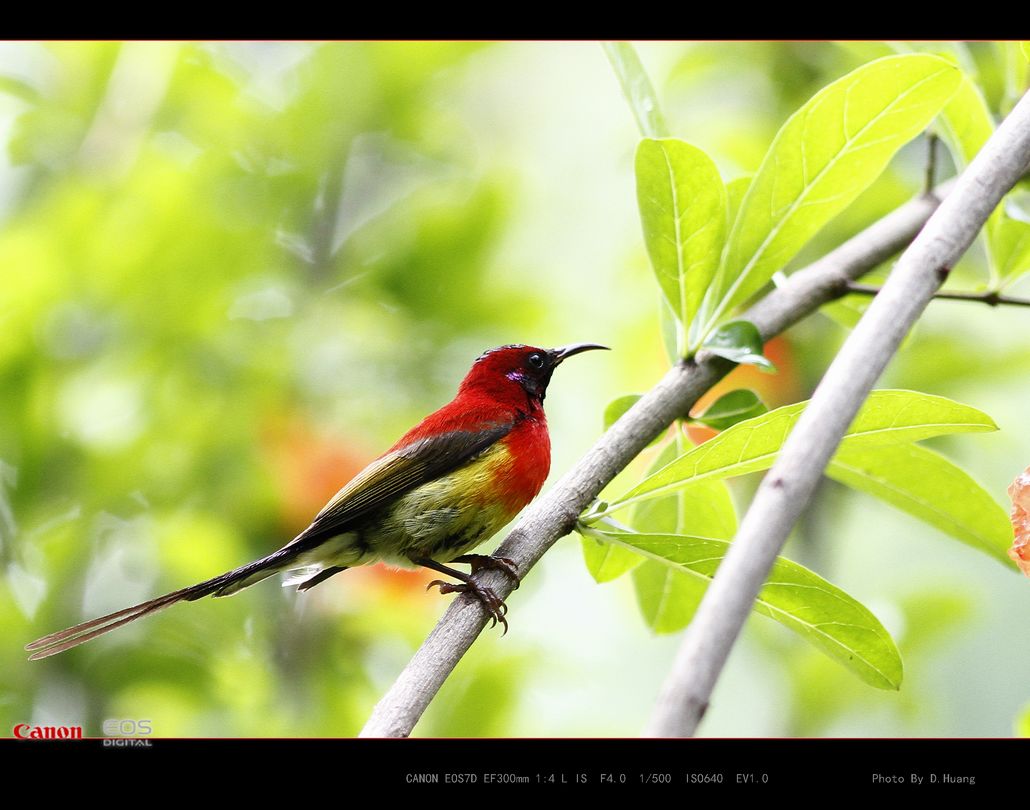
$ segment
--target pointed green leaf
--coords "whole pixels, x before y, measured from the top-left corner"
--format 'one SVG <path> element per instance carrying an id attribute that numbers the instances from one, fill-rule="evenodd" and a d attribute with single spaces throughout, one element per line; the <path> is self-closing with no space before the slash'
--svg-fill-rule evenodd
<path id="1" fill-rule="evenodd" d="M 1007 553 L 1012 541 L 1012 528 L 1006 511 L 966 472 L 938 453 L 912 443 L 893 446 L 864 447 L 854 445 L 841 447 L 826 470 L 830 477 L 852 488 L 874 495 L 887 503 L 924 521 L 953 537 L 997 559 L 1009 567 L 1015 567 Z"/>
<path id="2" fill-rule="evenodd" d="M 960 81 L 954 94 L 941 111 L 936 130 L 955 158 L 956 164 L 960 167 L 966 166 L 980 150 L 994 131 L 994 122 L 986 102 L 976 83 L 965 72 L 960 72 Z"/>
<path id="3" fill-rule="evenodd" d="M 730 477 L 765 469 L 772 465 L 779 450 L 807 403 L 803 402 L 776 409 L 760 416 L 737 424 L 691 450 L 646 479 L 609 505 L 609 513 L 635 502 L 660 496 L 702 479 Z M 918 441 L 933 436 L 952 433 L 988 431 L 998 429 L 989 416 L 974 408 L 942 397 L 906 390 L 879 390 L 871 393 L 845 435 L 842 444 L 885 445 Z"/>
<path id="4" fill-rule="evenodd" d="M 623 42 L 603 43 L 604 50 L 614 70 L 633 113 L 642 136 L 653 138 L 668 136 L 668 129 L 661 111 L 656 94 L 647 73 L 640 60 L 637 52 L 632 44 Z"/>
<path id="5" fill-rule="evenodd" d="M 1026 60 L 1030 63 L 1030 41 L 1021 41 L 1020 44 L 1020 48 L 1023 55 Z"/>
<path id="6" fill-rule="evenodd" d="M 699 422 L 717 430 L 724 430 L 739 422 L 755 417 L 768 412 L 768 408 L 754 391 L 747 389 L 737 389 L 722 396 L 699 416 L 695 417 L 694 421 Z"/>
<path id="7" fill-rule="evenodd" d="M 708 337 L 703 346 L 707 351 L 737 363 L 756 365 L 764 371 L 775 372 L 775 366 L 762 354 L 764 346 L 757 328 L 753 323 L 743 320 L 737 320 L 723 325 Z"/>
<path id="8" fill-rule="evenodd" d="M 597 583 L 602 584 L 616 579 L 643 563 L 645 559 L 639 554 L 623 546 L 604 541 L 596 537 L 583 534 L 581 538 L 581 547 L 587 569 Z"/>
<path id="9" fill-rule="evenodd" d="M 728 312 L 758 291 L 831 219 L 873 183 L 899 148 L 927 127 L 959 83 L 959 70 L 945 59 L 925 54 L 884 57 L 861 67 L 820 91 L 787 121 L 776 136 L 743 201 L 729 237 L 724 260 L 710 288 L 703 309 L 706 333 Z"/>
<path id="10" fill-rule="evenodd" d="M 902 678 L 902 662 L 894 641 L 873 614 L 855 599 L 806 568 L 783 558 L 777 558 L 766 583 L 753 606 L 755 611 L 774 619 L 793 630 L 871 685 L 883 689 L 899 689 Z M 646 534 L 600 531 L 592 527 L 589 532 L 635 549 L 653 559 L 694 577 L 706 587 L 729 548 L 729 542 L 707 538 L 680 535 Z"/>
<path id="11" fill-rule="evenodd" d="M 714 163 L 703 151 L 684 142 L 673 139 L 643 139 L 638 146 L 635 163 L 638 201 L 645 243 L 658 283 L 681 324 L 678 355 L 686 356 L 686 327 L 692 321 L 718 265 L 727 229 L 727 211 L 726 192 Z"/>
<path id="12" fill-rule="evenodd" d="M 744 176 L 735 179 L 726 184 L 726 187 L 730 227 L 734 223 L 738 215 L 743 199 L 753 180 L 753 176 Z"/>

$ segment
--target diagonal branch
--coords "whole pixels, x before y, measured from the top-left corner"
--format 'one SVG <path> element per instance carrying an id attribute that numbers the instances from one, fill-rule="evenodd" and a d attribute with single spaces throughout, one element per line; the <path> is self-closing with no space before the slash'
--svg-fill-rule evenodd
<path id="1" fill-rule="evenodd" d="M 867 395 L 908 332 L 1006 192 L 1017 182 L 1030 161 L 1030 92 L 1016 106 L 957 181 L 954 188 L 904 254 L 827 371 L 768 474 L 764 478 L 730 548 L 697 610 L 645 733 L 651 736 L 687 736 L 693 734 L 703 715 L 715 683 L 755 599 L 789 533 L 810 500 L 826 466 Z"/>
<path id="2" fill-rule="evenodd" d="M 496 553 L 514 560 L 523 576 L 559 538 L 571 532 L 579 515 L 604 487 L 674 420 L 688 412 L 695 402 L 734 366 L 727 361 L 701 353 L 696 361 L 678 364 L 600 438 L 591 450 L 543 496 L 530 506 Z M 813 264 L 793 274 L 785 284 L 767 295 L 746 313 L 766 341 L 845 292 L 847 284 L 902 250 L 918 234 L 951 184 L 939 187 L 937 197 L 922 196 L 900 207 Z M 361 736 L 408 736 L 444 681 L 487 624 L 487 615 L 477 599 L 464 596 L 456 598 L 438 624 L 375 708 Z M 507 576 L 486 570 L 479 579 L 504 599 L 512 590 Z"/>

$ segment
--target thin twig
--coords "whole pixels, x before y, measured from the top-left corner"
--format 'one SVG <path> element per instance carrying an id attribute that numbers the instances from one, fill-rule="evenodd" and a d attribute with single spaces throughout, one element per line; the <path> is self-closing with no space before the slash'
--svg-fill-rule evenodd
<path id="1" fill-rule="evenodd" d="M 496 553 L 514 560 L 523 576 L 559 538 L 569 533 L 580 515 L 612 479 L 677 418 L 686 413 L 705 392 L 735 366 L 727 361 L 700 353 L 695 362 L 678 364 L 600 438 L 590 451 L 544 495 L 531 505 Z M 903 205 L 810 266 L 793 274 L 783 286 L 770 292 L 743 316 L 755 324 L 766 341 L 816 310 L 821 305 L 840 296 L 845 282 L 859 277 L 901 251 L 921 229 L 951 186 L 945 183 L 932 197 L 921 196 Z M 454 600 L 441 620 L 375 708 L 361 735 L 373 737 L 407 736 L 462 656 L 466 653 L 487 623 L 487 614 L 478 600 L 463 595 Z M 505 599 L 512 590 L 508 577 L 493 571 L 482 571 L 477 580 Z"/>
<path id="2" fill-rule="evenodd" d="M 939 291 L 934 294 L 934 299 L 952 300 L 983 303 L 989 306 L 1010 305 L 1015 306 L 1030 307 L 1030 299 L 1017 298 L 1003 295 L 997 292 L 984 292 L 980 293 L 952 291 Z M 847 294 L 874 296 L 881 292 L 882 288 L 850 282 L 843 288 Z"/>
<path id="3" fill-rule="evenodd" d="M 645 734 L 652 736 L 688 736 L 694 733 L 707 707 L 714 686 L 755 599 L 795 522 L 807 505 L 826 466 L 844 434 L 874 384 L 908 332 L 1006 192 L 1015 184 L 1030 158 L 1030 96 L 1025 95 L 957 180 L 955 187 L 898 262 L 884 286 L 834 359 L 758 490 L 725 557 L 692 620 Z"/>
<path id="4" fill-rule="evenodd" d="M 924 184 L 924 194 L 928 195 L 932 195 L 936 182 L 937 152 L 938 136 L 934 131 L 930 130 L 926 134 L 927 152 L 927 157 Z"/>

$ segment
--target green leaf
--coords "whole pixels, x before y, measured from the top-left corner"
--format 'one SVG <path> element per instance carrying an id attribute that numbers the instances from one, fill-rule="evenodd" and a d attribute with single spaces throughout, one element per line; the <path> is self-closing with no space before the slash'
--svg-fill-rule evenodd
<path id="1" fill-rule="evenodd" d="M 730 539 L 735 533 L 737 524 L 735 508 L 727 487 L 723 482 L 714 480 L 666 497 L 643 502 L 632 512 L 629 521 L 633 530 L 640 531 L 675 533 L 689 531 L 709 536 Z M 582 543 L 585 564 L 596 581 L 602 583 L 616 579 L 646 561 L 643 557 L 619 545 L 604 543 L 593 537 L 583 536 Z M 680 441 L 669 443 L 655 459 L 648 470 L 647 475 L 665 466 L 679 454 Z"/>
<path id="2" fill-rule="evenodd" d="M 728 540 L 735 534 L 737 525 L 736 511 L 725 482 L 712 480 L 668 496 L 640 503 L 630 515 L 629 522 L 634 531 L 680 533 L 685 531 Z M 588 570 L 597 582 L 604 583 L 615 579 L 642 564 L 649 565 L 642 556 L 616 544 L 604 543 L 593 537 L 583 536 L 582 543 L 584 557 Z M 679 440 L 669 443 L 655 459 L 648 470 L 648 475 L 665 466 L 681 452 Z M 665 603 L 671 608 L 679 599 L 673 592 Z M 642 601 L 641 608 L 646 616 L 651 608 Z M 675 582 L 667 586 L 671 591 L 676 588 Z M 657 632 L 668 632 L 656 627 Z M 638 589 L 638 601 L 642 598 Z"/>
<path id="3" fill-rule="evenodd" d="M 974 81 L 966 73 L 962 73 L 959 87 L 940 114 L 937 128 L 942 140 L 946 143 L 954 158 L 956 165 L 960 170 L 969 164 L 994 132 L 994 121 L 983 95 Z M 1004 270 L 1013 252 L 1017 252 L 1022 230 L 1030 231 L 1030 226 L 1021 227 L 1005 215 L 1003 206 L 998 206 L 991 214 L 983 231 L 991 278 L 991 287 L 996 288 L 1005 274 Z"/>
<path id="4" fill-rule="evenodd" d="M 669 496 L 642 502 L 631 512 L 630 523 L 634 531 L 657 533 L 689 534 L 728 540 L 734 536 L 737 526 L 736 510 L 726 484 L 722 481 L 709 480 L 687 490 L 681 490 Z M 686 440 L 678 439 L 666 446 L 650 466 L 645 478 L 668 465 L 682 452 Z"/>
<path id="5" fill-rule="evenodd" d="M 808 402 L 802 402 L 776 409 L 760 416 L 737 424 L 685 453 L 673 462 L 649 477 L 609 505 L 606 514 L 636 502 L 666 494 L 702 479 L 733 477 L 771 467 L 779 450 Z M 981 411 L 943 397 L 905 390 L 879 390 L 871 393 L 845 435 L 842 445 L 878 446 L 918 441 L 933 436 L 952 433 L 989 431 L 997 429 L 995 423 Z"/>
<path id="6" fill-rule="evenodd" d="M 677 343 L 682 339 L 682 326 L 677 318 L 664 294 L 659 294 L 659 323 L 663 345 L 670 363 L 674 364 L 680 360 Z"/>
<path id="7" fill-rule="evenodd" d="M 699 482 L 697 487 L 681 490 L 667 497 L 641 502 L 633 512 L 630 521 L 631 526 L 635 531 L 655 533 L 683 533 L 729 540 L 734 536 L 737 526 L 736 511 L 725 481 L 713 480 Z M 673 451 L 657 459 L 651 471 L 657 471 L 675 458 L 675 446 L 671 445 L 666 450 Z"/>
<path id="8" fill-rule="evenodd" d="M 680 358 L 687 354 L 686 327 L 692 321 L 718 266 L 727 228 L 727 209 L 726 192 L 714 163 L 703 151 L 684 142 L 673 139 L 643 139 L 638 146 L 635 163 L 638 201 L 645 244 L 659 284 L 681 325 L 677 348 Z"/>
<path id="9" fill-rule="evenodd" d="M 646 561 L 643 556 L 623 546 L 602 540 L 595 536 L 589 536 L 581 534 L 581 547 L 587 569 L 597 583 L 602 584 L 616 579 Z"/>
<path id="10" fill-rule="evenodd" d="M 1003 116 L 1007 116 L 1025 93 L 1030 85 L 1030 68 L 1020 43 L 1015 41 L 1009 41 L 997 44 L 1001 51 L 1004 67 L 1004 92 L 1000 102 L 1000 111 Z"/>
<path id="11" fill-rule="evenodd" d="M 738 215 L 743 199 L 753 180 L 753 176 L 744 176 L 735 179 L 726 184 L 727 197 L 729 216 L 729 222 L 731 226 L 735 221 Z"/>
<path id="12" fill-rule="evenodd" d="M 664 634 L 678 632 L 690 623 L 705 592 L 705 583 L 698 578 L 679 569 L 657 561 L 648 559 L 634 569 L 632 575 L 638 606 L 646 624 L 656 633 Z"/>
<path id="13" fill-rule="evenodd" d="M 889 504 L 926 522 L 947 534 L 995 558 L 1009 567 L 1015 567 L 1007 553 L 1012 540 L 1012 528 L 1006 511 L 966 472 L 938 453 L 916 445 L 904 444 L 893 446 L 864 447 L 853 445 L 841 447 L 826 470 L 830 477 L 848 486 L 875 496 Z"/>
<path id="14" fill-rule="evenodd" d="M 963 73 L 959 88 L 940 114 L 939 132 L 952 153 L 959 168 L 966 166 L 984 145 L 995 129 L 993 118 L 982 94 L 974 81 Z M 1010 215 L 1004 202 L 992 212 L 983 230 L 991 276 L 991 289 L 998 289 L 1012 282 L 1030 268 L 1030 223 Z"/>
<path id="15" fill-rule="evenodd" d="M 724 259 L 705 300 L 703 312 L 705 334 L 728 312 L 761 289 L 777 271 L 783 268 L 816 232 L 874 182 L 897 150 L 928 125 L 957 87 L 960 73 L 954 65 L 936 56 L 917 54 L 886 57 L 862 66 L 819 92 L 787 121 L 776 136 L 743 201 L 729 238 Z"/>
<path id="16" fill-rule="evenodd" d="M 984 98 L 975 82 L 965 72 L 960 72 L 960 79 L 957 89 L 940 113 L 937 128 L 938 133 L 954 156 L 957 165 L 961 168 L 967 165 L 979 151 L 994 131 L 994 122 Z"/>
<path id="17" fill-rule="evenodd" d="M 655 91 L 634 47 L 630 43 L 604 43 L 603 48 L 617 76 L 624 94 L 631 108 L 642 136 L 652 138 L 666 137 L 669 133 Z"/>
<path id="18" fill-rule="evenodd" d="M 995 209 L 987 223 L 988 243 L 993 246 L 993 255 L 996 261 L 998 281 L 996 285 L 999 289 L 1012 283 L 1030 268 L 1030 223 L 1012 218 L 1002 205 Z"/>
<path id="19" fill-rule="evenodd" d="M 682 489 L 669 496 L 639 503 L 631 514 L 630 524 L 636 531 L 647 533 L 686 534 L 729 540 L 735 535 L 737 527 L 736 512 L 728 489 L 724 481 L 708 480 L 688 489 Z M 675 632 L 688 625 L 705 590 L 695 577 L 660 562 L 648 560 L 633 570 L 633 581 L 639 608 L 648 626 L 657 633 Z M 656 471 L 674 459 L 679 451 L 674 442 L 666 448 L 652 466 L 651 471 Z"/>
<path id="20" fill-rule="evenodd" d="M 1030 63 L 1030 41 L 1023 41 L 1019 43 L 1020 49 L 1025 59 Z"/>
<path id="21" fill-rule="evenodd" d="M 804 567 L 783 558 L 777 558 L 766 583 L 753 606 L 754 610 L 777 621 L 793 630 L 871 685 L 883 689 L 899 689 L 902 678 L 902 662 L 894 641 L 873 614 L 854 598 Z M 603 531 L 592 528 L 588 531 L 637 550 L 653 559 L 694 577 L 706 587 L 728 550 L 729 542 L 709 538 L 662 534 L 643 534 Z"/>
<path id="22" fill-rule="evenodd" d="M 768 408 L 754 391 L 747 389 L 737 389 L 722 396 L 699 416 L 695 417 L 694 421 L 699 422 L 717 430 L 724 430 L 739 422 L 755 417 L 768 412 Z"/>
<path id="23" fill-rule="evenodd" d="M 723 325 L 708 337 L 702 348 L 736 363 L 756 365 L 764 371 L 775 372 L 775 366 L 762 354 L 764 346 L 757 328 L 753 323 L 743 320 L 737 320 Z"/>

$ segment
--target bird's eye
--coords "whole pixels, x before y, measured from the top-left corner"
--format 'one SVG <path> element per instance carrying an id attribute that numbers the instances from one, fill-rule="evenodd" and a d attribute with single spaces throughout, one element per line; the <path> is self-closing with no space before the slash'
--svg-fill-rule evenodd
<path id="1" fill-rule="evenodd" d="M 544 365 L 544 357 L 539 353 L 533 353 L 528 358 L 528 362 L 530 366 L 536 369 L 541 369 Z"/>

